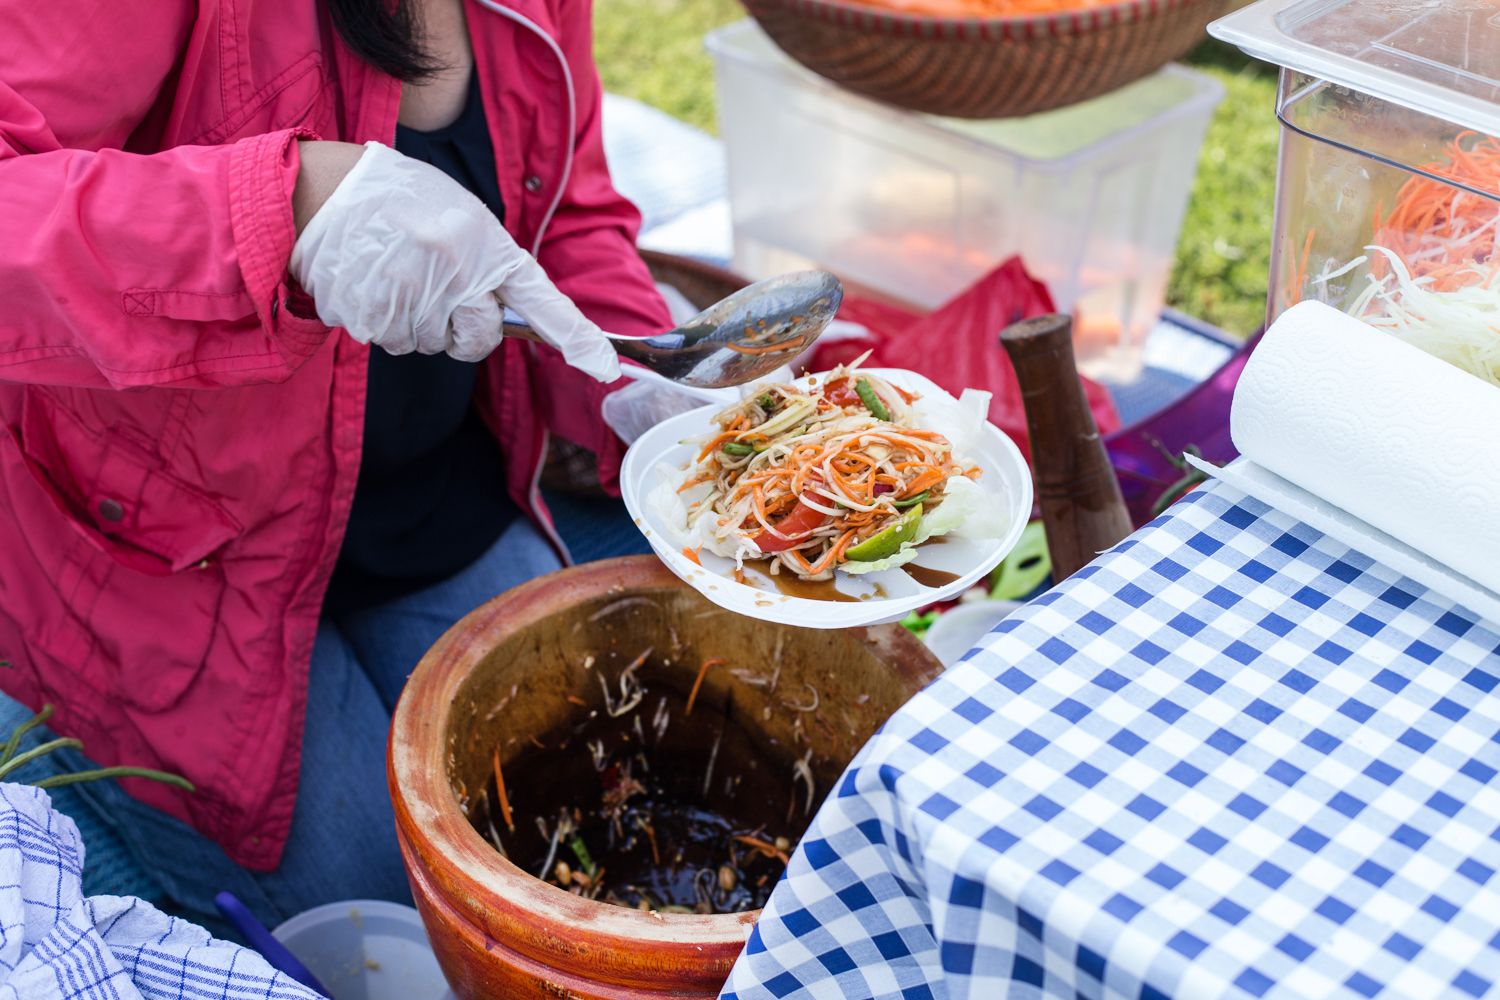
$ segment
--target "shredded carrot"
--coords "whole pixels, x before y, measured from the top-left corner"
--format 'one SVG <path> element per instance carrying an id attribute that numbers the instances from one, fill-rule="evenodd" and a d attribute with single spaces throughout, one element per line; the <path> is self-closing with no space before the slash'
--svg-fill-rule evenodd
<path id="1" fill-rule="evenodd" d="M 698 455 L 697 461 L 701 462 L 705 458 L 724 444 L 735 439 L 738 435 L 738 431 L 727 431 L 716 436 L 706 444 L 704 448 Z"/>
<path id="2" fill-rule="evenodd" d="M 497 790 L 497 797 L 503 820 L 509 831 L 513 833 L 515 829 L 511 807 L 509 802 L 497 747 L 493 752 L 493 767 Z"/>
<path id="3" fill-rule="evenodd" d="M 700 688 L 707 673 L 712 667 L 726 663 L 725 659 L 718 657 L 711 657 L 704 660 L 696 677 L 688 697 L 684 714 L 690 716 Z"/>
<path id="4" fill-rule="evenodd" d="M 734 840 L 756 850 L 767 857 L 774 857 L 786 865 L 789 861 L 789 855 L 778 848 L 773 844 L 762 839 L 747 835 L 735 835 Z"/>
<path id="5" fill-rule="evenodd" d="M 840 562 L 844 553 L 850 546 L 856 533 L 851 530 L 844 533 L 834 547 L 827 552 L 817 563 L 813 564 L 812 569 L 813 574 L 818 574 L 827 571 Z"/>
<path id="6" fill-rule="evenodd" d="M 652 853 L 653 864 L 659 866 L 661 863 L 658 846 L 653 827 L 650 823 L 643 821 L 641 825 L 642 830 L 646 833 Z"/>
<path id="7" fill-rule="evenodd" d="M 837 471 L 833 471 L 833 476 L 834 482 L 839 490 L 852 499 L 862 498 L 866 492 L 857 488 L 857 484 L 853 484 L 842 476 Z"/>
<path id="8" fill-rule="evenodd" d="M 813 575 L 812 565 L 807 560 L 799 551 L 792 549 L 781 553 L 782 557 L 792 562 L 797 572 L 803 575 Z"/>
<path id="9" fill-rule="evenodd" d="M 763 492 L 757 485 L 752 492 L 752 500 L 754 508 L 759 518 L 763 522 L 769 522 L 769 517 L 764 502 L 764 497 Z"/>
<path id="10" fill-rule="evenodd" d="M 1489 268 L 1474 265 L 1497 265 L 1497 210 L 1495 202 L 1429 176 L 1415 175 L 1402 185 L 1390 214 L 1381 220 L 1377 215 L 1373 242 L 1392 251 L 1405 263 L 1413 279 L 1425 279 L 1424 286 L 1434 291 L 1451 291 L 1485 282 Z M 1421 165 L 1425 172 L 1489 194 L 1492 199 L 1500 190 L 1500 139 L 1465 131 L 1449 143 L 1443 161 Z M 1388 275 L 1391 265 L 1381 256 L 1371 259 L 1371 271 L 1377 279 Z"/>
<path id="11" fill-rule="evenodd" d="M 1290 287 L 1284 292 L 1287 306 L 1298 304 L 1302 299 L 1307 281 L 1310 253 L 1316 232 L 1316 228 L 1310 228 L 1306 236 L 1300 258 L 1296 261 Z"/>
<path id="12" fill-rule="evenodd" d="M 701 566 L 702 564 L 699 555 L 699 550 L 688 547 L 682 548 L 682 554 L 693 563 Z"/>
<path id="13" fill-rule="evenodd" d="M 580 707 L 587 707 L 587 702 L 575 695 L 570 694 L 566 696 L 566 700 L 570 703 Z"/>
<path id="14" fill-rule="evenodd" d="M 802 342 L 801 338 L 796 338 L 791 341 L 761 346 L 753 346 L 732 342 L 725 342 L 724 346 L 735 352 L 748 355 L 760 355 L 785 351 L 801 346 Z"/>
<path id="15" fill-rule="evenodd" d="M 918 476 L 908 483 L 905 496 L 915 496 L 939 484 L 948 478 L 948 474 L 943 469 L 930 469 L 929 471 Z"/>

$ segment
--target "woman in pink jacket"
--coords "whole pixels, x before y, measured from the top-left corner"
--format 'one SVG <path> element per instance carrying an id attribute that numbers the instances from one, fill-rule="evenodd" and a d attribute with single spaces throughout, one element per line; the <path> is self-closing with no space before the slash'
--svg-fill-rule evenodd
<path id="1" fill-rule="evenodd" d="M 406 675 L 432 640 L 475 604 L 559 563 L 560 549 L 536 484 L 550 433 L 594 450 L 608 486 L 620 453 L 598 410 L 618 370 L 598 327 L 643 336 L 669 324 L 633 244 L 638 215 L 611 187 L 603 154 L 587 0 L 117 0 L 64 4 L 0 1 L 0 564 L 0 687 L 25 704 L 58 703 L 54 729 L 84 739 L 92 758 L 170 769 L 193 780 L 196 795 L 143 784 L 88 793 L 179 906 L 203 916 L 218 889 L 234 890 L 271 921 L 331 898 L 405 895 L 382 768 L 389 714 Z M 500 302 L 518 310 L 556 349 L 500 339 Z"/>

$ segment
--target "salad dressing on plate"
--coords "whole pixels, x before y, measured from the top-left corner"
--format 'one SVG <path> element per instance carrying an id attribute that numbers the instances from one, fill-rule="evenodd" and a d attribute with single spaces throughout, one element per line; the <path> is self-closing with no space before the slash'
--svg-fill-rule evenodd
<path id="1" fill-rule="evenodd" d="M 833 579 L 814 581 L 804 580 L 788 572 L 770 573 L 770 560 L 745 561 L 745 569 L 753 571 L 754 576 L 748 573 L 737 573 L 737 581 L 764 590 L 775 590 L 786 596 L 806 599 L 841 602 L 858 602 L 864 599 L 838 591 Z"/>
<path id="2" fill-rule="evenodd" d="M 900 567 L 911 579 L 923 586 L 935 589 L 939 589 L 959 579 L 960 574 L 919 566 L 912 564 L 908 564 Z M 932 539 L 927 545 L 941 540 Z"/>

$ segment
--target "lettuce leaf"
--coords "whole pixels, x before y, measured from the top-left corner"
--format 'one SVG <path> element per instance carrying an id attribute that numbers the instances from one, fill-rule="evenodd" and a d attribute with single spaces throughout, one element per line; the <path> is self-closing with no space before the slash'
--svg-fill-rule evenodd
<path id="1" fill-rule="evenodd" d="M 961 456 L 971 454 L 979 444 L 982 431 L 987 419 L 992 394 L 987 391 L 968 388 L 956 399 L 947 394 L 925 396 L 912 405 L 916 426 L 939 429 L 953 446 L 954 453 Z"/>
<path id="2" fill-rule="evenodd" d="M 687 505 L 684 498 L 671 483 L 675 477 L 680 483 L 683 476 L 682 470 L 675 470 L 664 463 L 657 467 L 658 483 L 646 497 L 646 506 L 655 516 L 659 524 L 664 527 L 673 545 L 677 547 L 687 547 L 689 542 Z"/>
<path id="3" fill-rule="evenodd" d="M 913 544 L 920 544 L 930 538 L 950 534 L 971 539 L 994 539 L 1004 537 L 1010 526 L 1005 509 L 994 497 L 988 496 L 978 484 L 965 477 L 953 477 L 945 484 L 943 502 L 925 514 Z"/>
<path id="4" fill-rule="evenodd" d="M 924 514 L 915 537 L 887 559 L 866 562 L 850 561 L 841 564 L 840 570 L 853 575 L 861 575 L 900 567 L 917 559 L 919 546 L 929 539 L 949 534 L 972 539 L 993 539 L 1003 537 L 1010 525 L 1003 507 L 985 494 L 979 485 L 964 477 L 954 477 L 946 484 L 943 502 Z"/>
<path id="5" fill-rule="evenodd" d="M 916 559 L 919 554 L 913 542 L 907 542 L 895 554 L 882 560 L 866 561 L 847 561 L 839 565 L 839 570 L 852 575 L 859 575 L 897 568 Z"/>

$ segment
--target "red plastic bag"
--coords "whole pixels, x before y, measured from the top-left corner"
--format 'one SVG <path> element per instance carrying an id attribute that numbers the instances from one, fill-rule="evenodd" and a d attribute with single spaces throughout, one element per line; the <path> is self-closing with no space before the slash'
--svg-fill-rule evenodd
<path id="1" fill-rule="evenodd" d="M 838 317 L 868 328 L 870 336 L 837 340 L 817 347 L 807 368 L 818 372 L 852 361 L 867 350 L 873 351 L 866 366 L 908 369 L 923 375 L 957 397 L 966 387 L 991 391 L 990 420 L 1008 434 L 1029 460 L 1029 443 L 1022 399 L 1010 361 L 999 341 L 999 333 L 1012 322 L 1056 311 L 1046 287 L 1027 274 L 1019 258 L 1013 257 L 936 311 L 925 316 L 871 300 L 846 295 Z M 1082 378 L 1086 396 L 1102 435 L 1117 429 L 1121 422 L 1107 391 L 1097 383 Z"/>

